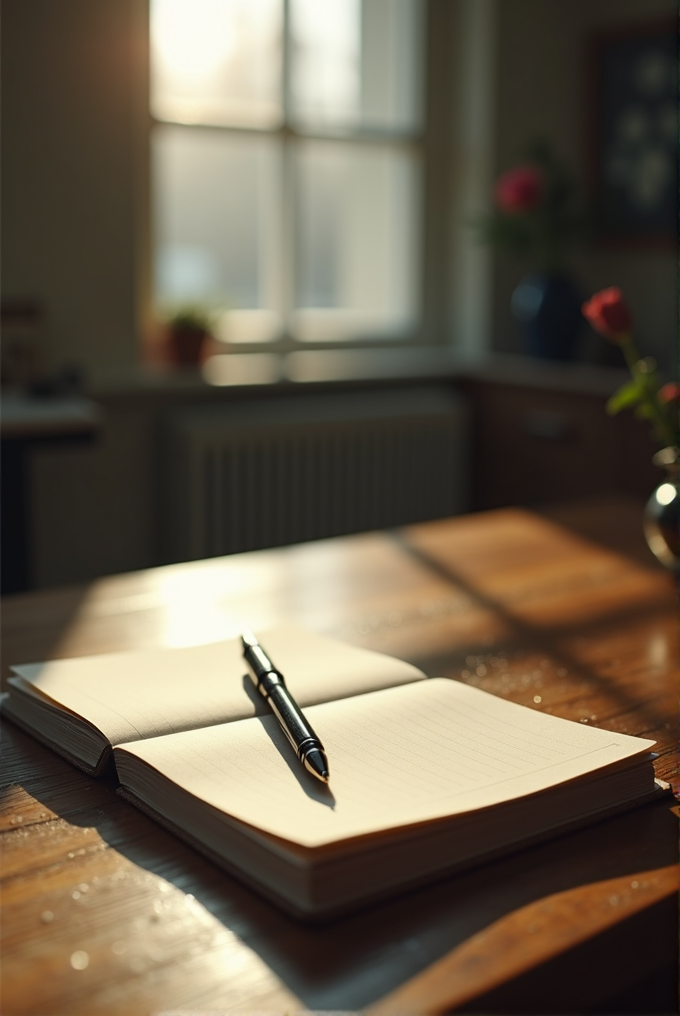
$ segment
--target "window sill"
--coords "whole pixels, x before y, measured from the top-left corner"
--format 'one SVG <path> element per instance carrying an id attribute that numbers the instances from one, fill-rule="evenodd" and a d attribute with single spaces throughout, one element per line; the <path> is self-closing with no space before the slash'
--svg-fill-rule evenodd
<path id="1" fill-rule="evenodd" d="M 392 382 L 453 381 L 484 381 L 607 396 L 627 377 L 625 369 L 574 362 L 542 361 L 518 355 L 491 353 L 473 355 L 456 353 L 440 346 L 417 349 L 301 350 L 286 354 L 262 353 L 225 353 L 212 358 L 209 368 L 141 367 L 127 375 L 101 379 L 88 387 L 88 394 L 94 397 L 136 395 L 219 396 L 227 392 L 255 392 L 313 387 L 351 387 Z"/>

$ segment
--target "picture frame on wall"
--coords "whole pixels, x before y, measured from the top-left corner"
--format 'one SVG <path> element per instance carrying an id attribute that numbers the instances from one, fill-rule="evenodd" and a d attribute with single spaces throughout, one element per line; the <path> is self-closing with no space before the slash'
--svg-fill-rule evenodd
<path id="1" fill-rule="evenodd" d="M 666 20 L 597 36 L 593 42 L 593 78 L 589 97 L 592 140 L 591 170 L 597 234 L 597 241 L 607 245 L 673 245 L 677 236 L 678 207 L 678 37 L 675 24 Z"/>

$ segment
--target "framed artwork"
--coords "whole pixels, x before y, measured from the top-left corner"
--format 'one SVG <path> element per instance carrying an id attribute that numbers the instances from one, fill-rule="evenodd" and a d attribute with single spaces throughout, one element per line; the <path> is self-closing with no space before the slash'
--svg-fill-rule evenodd
<path id="1" fill-rule="evenodd" d="M 665 22 L 635 27 L 595 38 L 593 50 L 593 86 L 590 93 L 592 133 L 592 174 L 599 239 L 608 244 L 672 244 L 677 236 L 678 152 L 678 38 L 675 23 Z"/>

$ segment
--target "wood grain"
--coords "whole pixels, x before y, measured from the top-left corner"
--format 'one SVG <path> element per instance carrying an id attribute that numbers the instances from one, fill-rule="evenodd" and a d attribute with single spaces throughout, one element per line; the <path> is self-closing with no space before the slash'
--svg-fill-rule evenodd
<path id="1" fill-rule="evenodd" d="M 653 871 L 641 873 L 633 880 L 628 876 L 611 879 L 553 894 L 519 909 L 489 926 L 399 989 L 366 1010 L 366 1016 L 391 1016 L 396 1013 L 435 1016 L 457 1008 L 482 991 L 493 989 L 504 981 L 577 944 L 676 893 L 680 887 L 680 873 L 676 864 Z"/>
<path id="2" fill-rule="evenodd" d="M 676 927 L 652 905 L 672 882 L 677 850 L 676 822 L 669 802 L 663 801 L 490 864 L 317 929 L 296 924 L 121 801 L 112 782 L 91 780 L 17 729 L 4 724 L 0 831 L 3 866 L 3 1008 L 6 1016 L 96 1016 L 186 1011 L 295 1013 L 304 1010 L 361 1010 L 387 998 L 446 956 L 457 987 L 444 1004 L 468 1006 L 494 989 L 494 1011 L 504 1012 L 503 988 L 536 977 L 557 957 L 578 954 L 577 942 L 605 942 L 608 920 L 617 932 L 616 956 L 606 957 L 583 997 L 583 1013 L 594 1009 L 625 970 L 640 981 L 655 971 L 653 956 L 641 959 L 639 927 L 630 925 L 635 907 L 650 920 L 659 945 L 673 942 Z M 4 680 L 10 663 L 158 645 L 185 645 L 222 637 L 247 621 L 256 628 L 287 620 L 410 660 L 430 673 L 464 680 L 515 701 L 581 722 L 657 739 L 659 777 L 677 782 L 675 702 L 677 686 L 677 597 L 669 576 L 528 512 L 509 509 L 428 524 L 102 579 L 91 586 L 8 597 L 3 603 Z M 409 1004 L 430 1005 L 430 974 L 404 990 Z M 529 936 L 526 924 L 539 921 L 541 932 Z M 615 894 L 621 905 L 601 908 Z"/>

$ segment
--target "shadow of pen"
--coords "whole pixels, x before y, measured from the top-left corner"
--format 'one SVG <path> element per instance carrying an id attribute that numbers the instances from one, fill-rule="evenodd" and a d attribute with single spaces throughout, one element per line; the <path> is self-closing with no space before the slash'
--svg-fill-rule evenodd
<path id="1" fill-rule="evenodd" d="M 336 799 L 328 784 L 323 783 L 306 770 L 303 763 L 299 760 L 281 727 L 275 715 L 263 697 L 258 693 L 249 677 L 245 674 L 242 679 L 245 692 L 255 707 L 256 717 L 292 773 L 301 788 L 308 797 L 334 810 L 336 805 Z"/>

